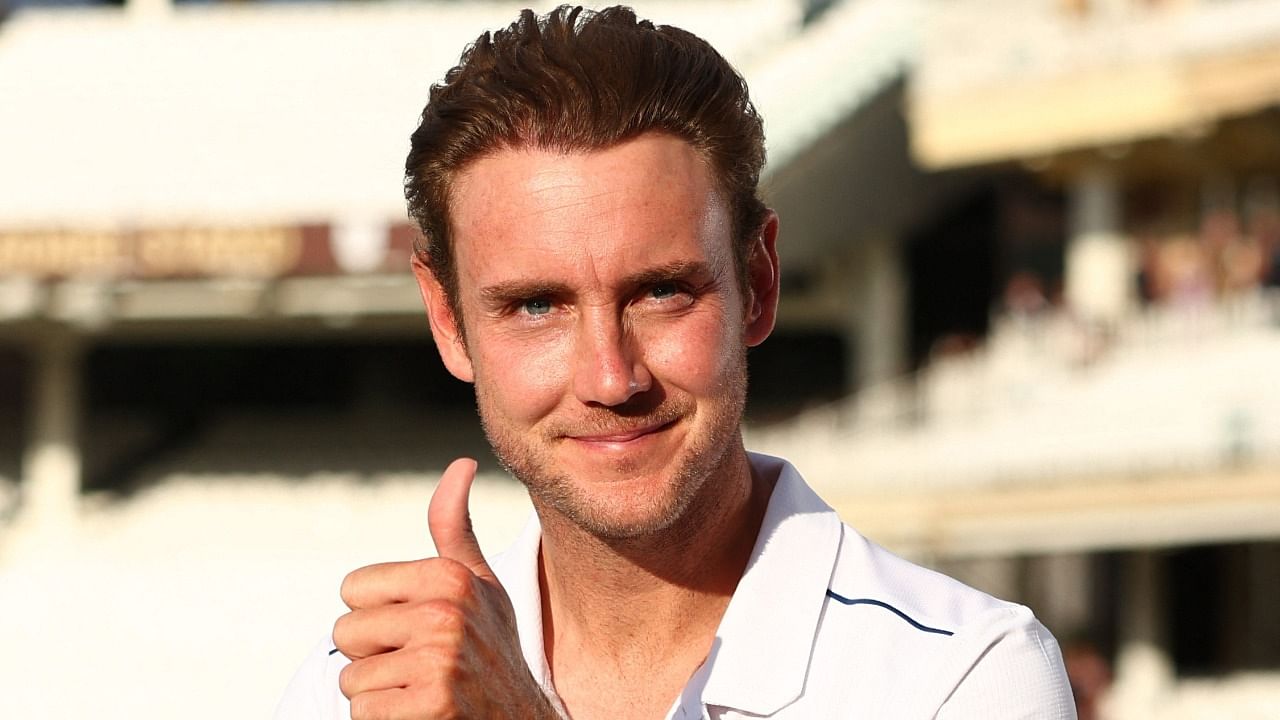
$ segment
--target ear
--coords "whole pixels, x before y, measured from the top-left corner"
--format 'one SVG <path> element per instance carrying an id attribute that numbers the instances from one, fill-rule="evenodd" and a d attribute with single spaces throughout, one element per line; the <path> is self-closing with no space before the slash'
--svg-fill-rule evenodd
<path id="1" fill-rule="evenodd" d="M 467 382 L 474 382 L 474 371 L 459 324 L 443 288 L 432 272 L 415 252 L 410 263 L 417 281 L 425 307 L 434 342 L 443 362 L 450 373 L 460 380 Z"/>
<path id="2" fill-rule="evenodd" d="M 779 225 L 778 215 L 770 209 L 759 233 L 753 241 L 747 257 L 747 280 L 749 284 L 748 306 L 745 321 L 745 340 L 747 345 L 752 347 L 760 344 L 771 334 L 776 320 L 780 286 L 779 263 L 776 247 Z"/>

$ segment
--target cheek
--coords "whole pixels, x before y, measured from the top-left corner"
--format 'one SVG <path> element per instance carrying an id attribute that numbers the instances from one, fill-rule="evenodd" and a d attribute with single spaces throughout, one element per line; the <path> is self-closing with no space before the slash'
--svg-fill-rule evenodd
<path id="1" fill-rule="evenodd" d="M 701 317 L 694 317 L 667 332 L 660 333 L 646 342 L 646 358 L 652 372 L 667 382 L 694 393 L 719 387 L 725 374 L 734 368 L 737 349 L 734 343 L 741 343 L 740 328 L 722 315 L 708 313 Z"/>
<path id="2" fill-rule="evenodd" d="M 477 388 L 482 391 L 491 409 L 513 419 L 536 419 L 546 414 L 558 404 L 568 381 L 567 371 L 570 365 L 565 354 L 564 343 L 554 339 L 544 337 L 531 339 L 502 338 L 497 342 L 486 342 L 473 355 Z"/>

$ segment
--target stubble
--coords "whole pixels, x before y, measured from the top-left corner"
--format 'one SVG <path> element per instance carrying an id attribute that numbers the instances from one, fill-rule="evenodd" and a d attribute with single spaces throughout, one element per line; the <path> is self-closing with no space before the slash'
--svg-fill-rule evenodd
<path id="1" fill-rule="evenodd" d="M 670 532 L 694 532 L 715 509 L 716 499 L 708 494 L 708 482 L 729 472 L 732 450 L 741 446 L 740 425 L 745 407 L 747 384 L 746 349 L 740 345 L 729 369 L 702 408 L 688 395 L 667 396 L 658 390 L 618 408 L 587 408 L 573 418 L 550 418 L 533 430 L 520 433 L 497 418 L 491 393 L 483 382 L 476 380 L 477 405 L 484 432 L 501 466 L 526 486 L 536 507 L 549 509 L 596 538 L 609 543 L 623 543 Z M 589 495 L 590 478 L 574 478 L 556 466 L 551 449 L 556 443 L 567 442 L 566 435 L 610 434 L 640 427 L 670 424 L 669 433 L 686 423 L 684 440 L 673 468 L 637 487 L 631 497 L 604 500 Z M 608 469 L 617 478 L 644 472 L 643 465 L 621 458 Z M 642 509 L 633 520 L 621 505 Z"/>

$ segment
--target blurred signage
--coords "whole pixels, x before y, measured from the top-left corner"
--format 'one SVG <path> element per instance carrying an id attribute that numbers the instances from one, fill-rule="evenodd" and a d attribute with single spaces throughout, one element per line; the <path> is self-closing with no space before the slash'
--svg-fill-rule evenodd
<path id="1" fill-rule="evenodd" d="M 327 274 L 340 272 L 333 256 L 329 225 L 302 225 L 294 226 L 228 227 L 183 227 L 134 230 L 71 230 L 0 232 L 0 276 L 20 276 L 52 278 L 85 276 L 135 278 L 219 277 L 267 277 L 308 274 Z"/>
<path id="2" fill-rule="evenodd" d="M 402 222 L 393 224 L 388 228 L 388 243 L 384 269 L 397 271 L 409 268 L 411 259 L 416 247 L 425 247 L 425 240 L 415 224 Z"/>

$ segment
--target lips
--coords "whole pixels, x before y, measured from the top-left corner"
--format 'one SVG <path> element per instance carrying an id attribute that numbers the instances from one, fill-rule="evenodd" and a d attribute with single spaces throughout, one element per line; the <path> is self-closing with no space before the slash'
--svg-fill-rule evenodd
<path id="1" fill-rule="evenodd" d="M 633 429 L 587 434 L 567 434 L 568 438 L 582 442 L 597 443 L 626 443 L 663 430 L 672 425 L 675 421 L 668 421 L 649 424 Z"/>

